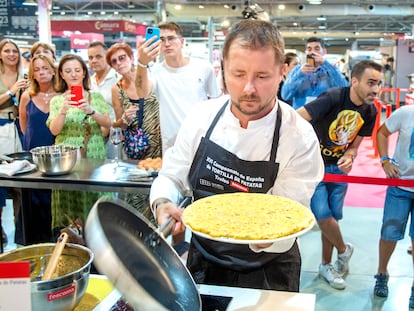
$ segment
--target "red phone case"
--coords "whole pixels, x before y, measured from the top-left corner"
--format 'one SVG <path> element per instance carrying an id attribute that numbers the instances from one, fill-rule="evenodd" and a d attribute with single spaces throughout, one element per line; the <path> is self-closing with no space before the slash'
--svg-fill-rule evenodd
<path id="1" fill-rule="evenodd" d="M 79 101 L 80 100 L 84 97 L 83 96 L 82 86 L 78 85 L 74 85 L 72 86 L 71 87 L 71 94 L 74 95 L 76 95 L 71 98 L 72 102 L 73 101 L 79 102 L 76 104 L 74 105 L 78 105 L 80 104 Z"/>

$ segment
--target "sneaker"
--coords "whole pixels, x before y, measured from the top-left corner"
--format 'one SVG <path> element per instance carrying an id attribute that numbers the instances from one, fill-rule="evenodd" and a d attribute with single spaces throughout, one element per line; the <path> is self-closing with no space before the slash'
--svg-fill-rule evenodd
<path id="1" fill-rule="evenodd" d="M 328 282 L 330 286 L 336 289 L 344 289 L 346 286 L 345 282 L 343 279 L 337 272 L 332 264 L 325 264 L 327 265 L 320 264 L 319 269 L 319 277 L 324 279 Z"/>
<path id="2" fill-rule="evenodd" d="M 352 244 L 348 243 L 347 242 L 345 252 L 341 254 L 338 254 L 338 256 L 334 266 L 338 274 L 342 277 L 349 272 L 349 261 L 352 255 L 354 250 L 354 246 Z"/>
<path id="3" fill-rule="evenodd" d="M 409 299 L 409 307 L 410 309 L 414 309 L 414 287 L 411 287 L 411 295 Z"/>
<path id="4" fill-rule="evenodd" d="M 374 289 L 374 294 L 379 297 L 387 297 L 388 295 L 388 288 L 387 284 L 389 277 L 390 276 L 382 274 L 378 274 L 374 276 L 376 279 L 376 281 Z M 411 296 L 410 298 L 410 303 L 411 301 Z M 412 295 L 413 299 L 414 301 L 414 298 Z"/>

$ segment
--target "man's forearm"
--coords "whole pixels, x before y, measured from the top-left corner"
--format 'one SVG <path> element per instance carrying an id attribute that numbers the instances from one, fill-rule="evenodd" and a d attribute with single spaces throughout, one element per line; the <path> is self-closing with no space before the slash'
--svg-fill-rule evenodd
<path id="1" fill-rule="evenodd" d="M 148 75 L 148 68 L 144 68 L 140 66 L 137 67 L 135 85 L 137 90 L 137 94 L 139 98 L 145 98 L 150 96 L 151 92 L 151 88 L 150 81 Z"/>

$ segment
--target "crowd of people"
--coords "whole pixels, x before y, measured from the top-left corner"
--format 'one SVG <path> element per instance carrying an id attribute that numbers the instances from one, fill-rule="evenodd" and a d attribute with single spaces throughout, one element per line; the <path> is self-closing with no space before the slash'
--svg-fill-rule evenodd
<path id="1" fill-rule="evenodd" d="M 181 27 L 173 22 L 160 23 L 160 38 L 141 39 L 135 60 L 131 46 L 125 43 L 116 43 L 108 48 L 103 42 L 92 42 L 88 48 L 88 64 L 77 54 L 65 54 L 57 61 L 53 47 L 45 43 L 36 43 L 30 52 L 28 75 L 25 79 L 21 68 L 22 56 L 16 42 L 7 39 L 0 41 L 0 125 L 16 120 L 24 150 L 55 144 L 79 147 L 82 157 L 102 159 L 117 157 L 108 136 L 111 128 L 120 128 L 123 132 L 139 129 L 146 134 L 149 146 L 136 157 L 123 151 L 123 157 L 137 160 L 149 157 L 163 157 L 163 165 L 148 195 L 134 194 L 126 196 L 126 201 L 156 225 L 162 225 L 170 216 L 178 220 L 173 233 L 173 245 L 187 245 L 188 254 L 187 265 L 197 283 L 292 291 L 299 292 L 301 264 L 300 250 L 297 241 L 281 245 L 277 243 L 242 245 L 212 241 L 193 235 L 189 244 L 185 242 L 179 202 L 190 192 L 195 200 L 214 194 L 237 192 L 226 179 L 217 181 L 209 168 L 207 161 L 212 161 L 245 175 L 256 176 L 263 181 L 261 187 L 248 190 L 291 198 L 311 208 L 321 232 L 322 253 L 319 274 L 334 289 L 344 289 L 354 246 L 344 241 L 339 225 L 348 184 L 322 182 L 324 173 L 345 174 L 350 172 L 363 137 L 371 136 L 377 112 L 373 103 L 384 81 L 384 67 L 374 61 L 364 60 L 355 64 L 348 77 L 326 60 L 327 51 L 321 38 L 311 37 L 306 42 L 304 63 L 296 53 L 285 53 L 284 41 L 276 26 L 264 21 L 247 19 L 236 23 L 227 34 L 222 51 L 222 61 L 213 63 L 184 55 L 185 41 Z M 31 243 L 53 241 L 62 229 L 78 218 L 85 220 L 90 209 L 99 197 L 113 195 L 99 192 L 0 188 L 0 215 L 8 193 L 13 193 L 17 243 L 21 225 L 19 191 L 29 191 L 35 225 L 30 229 Z M 395 111 L 378 132 L 377 139 L 381 162 L 388 178 L 413 178 L 414 152 L 411 121 L 413 112 L 410 106 Z M 388 187 L 379 246 L 379 263 L 374 292 L 375 296 L 388 296 L 388 263 L 397 241 L 403 238 L 414 197 L 412 188 Z M 387 138 L 394 131 L 401 135 L 393 158 L 389 156 Z M 73 86 L 81 86 L 82 99 L 75 101 L 71 90 Z M 410 237 L 414 238 L 414 220 L 410 221 Z M 414 286 L 408 304 L 414 308 Z M 332 264 L 334 251 L 338 256 Z"/>

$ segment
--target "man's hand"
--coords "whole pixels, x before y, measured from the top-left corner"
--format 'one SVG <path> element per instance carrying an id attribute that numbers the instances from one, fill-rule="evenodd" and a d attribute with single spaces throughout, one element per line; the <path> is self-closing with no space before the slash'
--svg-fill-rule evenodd
<path id="1" fill-rule="evenodd" d="M 176 222 L 176 224 L 172 231 L 172 235 L 176 235 L 177 234 L 185 231 L 185 227 L 181 220 L 181 217 L 183 210 L 174 203 L 170 202 L 168 202 L 158 206 L 156 211 L 158 224 L 161 226 L 171 217 L 175 218 Z"/>
<path id="2" fill-rule="evenodd" d="M 151 61 L 155 60 L 160 53 L 161 41 L 162 40 L 157 40 L 159 41 L 152 43 L 157 39 L 154 37 L 152 38 L 151 38 L 147 41 L 144 39 L 141 40 L 138 50 L 138 58 L 139 64 L 146 65 L 148 65 Z"/>
<path id="3" fill-rule="evenodd" d="M 339 169 L 345 173 L 347 174 L 351 171 L 353 162 L 353 156 L 345 154 L 338 160 L 337 164 Z"/>
<path id="4" fill-rule="evenodd" d="M 387 178 L 400 178 L 400 172 L 399 168 L 397 164 L 390 161 L 389 161 L 382 163 L 382 166 Z"/>

